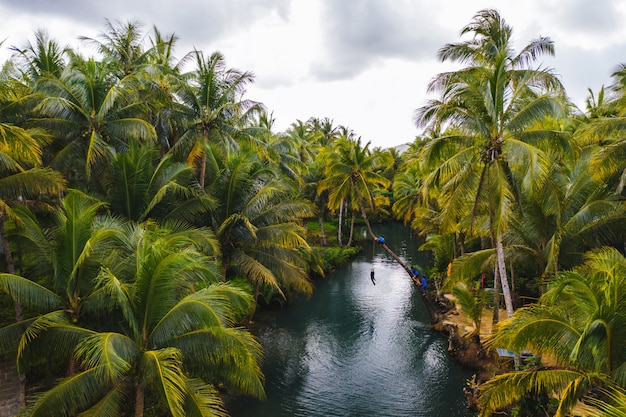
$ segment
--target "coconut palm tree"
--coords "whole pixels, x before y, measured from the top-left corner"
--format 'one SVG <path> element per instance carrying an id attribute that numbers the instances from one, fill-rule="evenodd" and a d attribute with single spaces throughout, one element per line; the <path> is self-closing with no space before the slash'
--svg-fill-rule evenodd
<path id="1" fill-rule="evenodd" d="M 556 363 L 552 366 L 540 366 L 499 375 L 482 385 L 479 400 L 482 415 L 488 416 L 495 410 L 517 401 L 529 393 L 546 392 L 557 398 L 559 404 L 556 416 L 566 416 L 579 401 L 587 401 L 586 395 L 597 396 L 597 387 L 626 387 L 626 350 L 623 342 L 626 338 L 626 318 L 623 313 L 626 308 L 626 258 L 613 248 L 601 248 L 586 254 L 584 264 L 572 271 L 561 272 L 537 305 L 519 309 L 512 318 L 500 323 L 495 333 L 488 342 L 489 346 L 500 347 L 518 352 L 528 348 L 537 355 L 549 355 Z"/>
<path id="2" fill-rule="evenodd" d="M 319 148 L 325 148 L 332 147 L 334 142 L 341 137 L 341 126 L 334 126 L 333 120 L 327 117 L 322 119 L 316 118 L 310 118 L 307 122 L 311 129 L 316 135 L 316 139 L 315 141 Z"/>
<path id="3" fill-rule="evenodd" d="M 259 161 L 253 151 L 234 153 L 224 158 L 220 150 L 213 148 L 206 167 L 212 181 L 206 185 L 206 191 L 218 204 L 211 211 L 207 221 L 216 232 L 222 251 L 222 265 L 227 279 L 246 277 L 255 287 L 255 300 L 262 287 L 271 288 L 284 297 L 294 290 L 309 293 L 313 290 L 309 279 L 306 261 L 299 250 L 309 250 L 300 220 L 311 217 L 313 212 L 309 203 L 297 197 L 271 167 Z"/>
<path id="4" fill-rule="evenodd" d="M 561 264 L 569 269 L 580 262 L 580 254 L 596 246 L 612 244 L 623 241 L 623 220 L 626 213 L 625 208 L 618 195 L 605 183 L 590 174 L 596 149 L 589 147 L 583 150 L 574 161 L 554 163 L 550 177 L 538 193 L 527 193 L 523 201 L 524 215 L 512 221 L 506 240 L 514 256 L 518 256 L 527 253 L 538 267 L 544 286 L 561 268 Z"/>
<path id="5" fill-rule="evenodd" d="M 35 398 L 26 414 L 32 416 L 72 415 L 77 413 L 119 415 L 133 408 L 136 417 L 144 416 L 146 397 L 154 398 L 173 416 L 198 415 L 226 415 L 214 384 L 218 384 L 234 392 L 264 397 L 263 379 L 259 364 L 261 348 L 246 329 L 232 327 L 252 307 L 252 297 L 243 290 L 219 282 L 214 263 L 205 255 L 196 250 L 201 248 L 195 243 L 201 231 L 188 229 L 181 225 L 163 228 L 150 223 L 131 225 L 119 236 L 119 244 L 111 256 L 106 260 L 94 282 L 94 294 L 102 303 L 98 312 L 116 318 L 99 322 L 97 331 L 77 327 L 64 313 L 36 320 L 27 332 L 24 353 L 42 343 L 54 350 L 70 351 L 79 366 L 78 372 L 61 381 L 52 389 Z"/>
<path id="6" fill-rule="evenodd" d="M 25 74 L 34 83 L 38 78 L 43 76 L 60 77 L 66 65 L 66 61 L 63 56 L 72 49 L 67 46 L 60 46 L 55 40 L 50 38 L 47 31 L 40 29 L 35 32 L 35 43 L 27 42 L 25 46 L 21 48 L 14 46 L 11 49 L 18 53 L 18 59 Z"/>
<path id="7" fill-rule="evenodd" d="M 40 130 L 32 128 L 26 129 L 20 127 L 21 118 L 20 113 L 29 111 L 21 105 L 30 93 L 30 89 L 20 81 L 3 71 L 0 75 L 0 137 L 4 140 L 0 150 L 0 188 L 0 237 L 7 270 L 11 274 L 15 273 L 14 263 L 10 248 L 5 224 L 8 218 L 16 218 L 12 209 L 17 205 L 37 201 L 42 201 L 46 195 L 51 196 L 58 195 L 63 188 L 65 183 L 61 175 L 49 168 L 42 168 L 42 146 L 47 138 L 46 134 Z M 19 321 L 21 317 L 20 306 L 16 305 L 16 315 Z"/>
<path id="8" fill-rule="evenodd" d="M 193 169 L 187 164 L 180 162 L 175 162 L 172 154 L 167 154 L 160 160 L 157 148 L 141 145 L 131 140 L 128 151 L 115 153 L 112 157 L 111 165 L 103 174 L 99 181 L 110 202 L 110 211 L 114 214 L 136 222 L 142 222 L 150 218 L 157 219 L 180 219 L 192 222 L 198 213 L 206 211 L 212 204 L 197 183 Z"/>
<path id="9" fill-rule="evenodd" d="M 547 176 L 549 164 L 544 152 L 535 144 L 541 138 L 545 138 L 546 133 L 532 130 L 536 123 L 548 115 L 559 115 L 562 101 L 560 82 L 550 70 L 530 68 L 536 58 L 545 53 L 554 54 L 553 42 L 547 38 L 540 38 L 531 42 L 515 55 L 511 43 L 512 30 L 495 10 L 482 10 L 476 14 L 472 22 L 461 31 L 462 35 L 474 35 L 466 41 L 446 45 L 439 50 L 438 57 L 443 61 L 459 62 L 468 66 L 456 71 L 438 74 L 430 83 L 428 91 L 441 93 L 441 99 L 433 100 L 415 112 L 416 125 L 434 128 L 447 125 L 455 126 L 457 134 L 440 137 L 430 142 L 425 154 L 428 159 L 451 142 L 464 143 L 455 154 L 441 163 L 432 177 L 456 196 L 464 211 L 470 196 L 474 201 L 473 217 L 484 209 L 489 222 L 492 240 L 497 252 L 497 263 L 508 315 L 513 316 L 513 306 L 505 266 L 503 239 L 521 181 L 533 187 L 539 186 Z"/>
<path id="10" fill-rule="evenodd" d="M 237 147 L 237 139 L 241 140 L 245 135 L 241 123 L 250 121 L 255 112 L 261 110 L 260 104 L 243 98 L 247 85 L 253 82 L 254 78 L 252 73 L 226 67 L 224 56 L 217 51 L 206 58 L 202 52 L 195 50 L 194 54 L 196 67 L 192 73 L 186 75 L 187 83 L 183 84 L 176 93 L 184 105 L 184 115 L 186 119 L 186 127 L 174 147 L 176 152 L 187 157 L 188 161 L 197 165 L 199 170 L 198 175 L 200 186 L 204 189 L 206 166 L 207 148 L 210 143 L 219 144 L 225 147 Z"/>
<path id="11" fill-rule="evenodd" d="M 377 205 L 380 199 L 376 192 L 379 188 L 386 188 L 392 183 L 379 172 L 392 161 L 389 153 L 369 152 L 369 142 L 363 146 L 360 138 L 353 140 L 344 137 L 336 143 L 336 147 L 325 152 L 323 157 L 327 163 L 325 177 L 319 184 L 318 193 L 329 190 L 328 208 L 333 211 L 340 210 L 342 204 L 347 203 L 350 208 L 360 212 L 370 236 L 375 240 L 376 236 L 372 231 L 366 211 L 369 207 L 371 213 L 375 213 Z"/>
<path id="12" fill-rule="evenodd" d="M 89 307 L 93 287 L 92 282 L 98 271 L 99 263 L 97 259 L 98 249 L 110 232 L 106 229 L 98 230 L 94 223 L 98 211 L 104 204 L 96 199 L 76 191 L 70 191 L 63 200 L 61 206 L 53 214 L 53 220 L 50 230 L 44 227 L 28 209 L 18 210 L 20 227 L 14 232 L 14 236 L 23 242 L 24 251 L 39 261 L 29 271 L 37 281 L 12 274 L 3 274 L 0 283 L 0 289 L 12 296 L 13 299 L 27 306 L 30 310 L 42 315 L 67 314 L 71 321 L 79 322 L 85 312 L 93 308 Z M 16 331 L 23 328 L 24 324 L 30 325 L 34 319 L 30 318 L 13 326 L 3 329 L 5 348 L 9 347 L 21 337 L 21 333 Z M 102 248 L 106 254 L 108 249 Z"/>
<path id="13" fill-rule="evenodd" d="M 80 185 L 90 180 L 92 170 L 97 169 L 99 173 L 110 156 L 110 147 L 117 149 L 125 149 L 128 141 L 132 138 L 152 144 L 156 139 L 154 127 L 140 117 L 146 104 L 138 100 L 137 91 L 140 82 L 135 75 L 131 74 L 118 81 L 113 75 L 107 63 L 91 59 L 85 60 L 75 55 L 72 61 L 60 78 L 45 76 L 38 79 L 35 90 L 44 96 L 36 109 L 40 116 L 35 121 L 53 133 L 55 140 L 48 150 L 53 156 L 49 163 L 53 167 L 65 173 L 71 184 Z"/>
<path id="14" fill-rule="evenodd" d="M 273 125 L 275 121 L 272 116 L 263 111 L 260 112 L 258 120 L 253 124 L 255 141 L 253 146 L 244 146 L 250 148 L 258 153 L 261 160 L 276 165 L 279 169 L 279 173 L 295 183 L 300 188 L 303 184 L 303 177 L 308 169 L 306 163 L 312 159 L 303 160 L 301 155 L 306 155 L 311 153 L 307 146 L 306 137 L 301 139 L 299 135 L 292 130 L 303 123 L 299 121 L 293 124 L 286 132 L 277 134 L 272 132 Z"/>
<path id="15" fill-rule="evenodd" d="M 120 80 L 129 75 L 136 73 L 140 67 L 146 63 L 149 55 L 144 46 L 144 37 L 143 24 L 137 20 L 122 22 L 115 22 L 105 19 L 105 30 L 99 34 L 99 39 L 82 36 L 78 39 L 94 44 L 107 62 L 112 66 L 116 67 L 114 73 Z"/>

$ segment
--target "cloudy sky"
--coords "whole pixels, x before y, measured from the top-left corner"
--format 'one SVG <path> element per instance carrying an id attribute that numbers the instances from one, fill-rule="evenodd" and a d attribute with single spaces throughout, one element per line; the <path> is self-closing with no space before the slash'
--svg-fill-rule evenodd
<path id="1" fill-rule="evenodd" d="M 518 49 L 539 36 L 549 36 L 556 44 L 556 58 L 542 57 L 542 66 L 551 67 L 559 75 L 571 98 L 582 108 L 589 87 L 594 91 L 611 83 L 610 75 L 618 64 L 626 62 L 626 2 L 618 0 L 524 0 L 242 0 L 116 0 L 96 1 L 74 0 L 0 0 L 0 40 L 6 39 L 0 50 L 0 63 L 8 58 L 8 46 L 24 46 L 26 42 L 34 39 L 33 31 L 42 28 L 58 41 L 90 54 L 89 48 L 78 40 L 79 36 L 97 37 L 105 28 L 105 18 L 114 23 L 135 20 L 144 24 L 147 32 L 154 24 L 164 34 L 174 33 L 180 38 L 176 50 L 180 58 L 195 47 L 207 54 L 217 51 L 223 52 L 228 66 L 253 72 L 257 81 L 248 89 L 247 98 L 263 102 L 276 119 L 276 131 L 282 131 L 298 119 L 305 121 L 310 117 L 330 117 L 336 125 L 347 126 L 373 146 L 389 147 L 412 141 L 419 132 L 412 123 L 413 110 L 426 103 L 426 86 L 433 75 L 451 68 L 435 60 L 437 50 L 446 43 L 459 41 L 459 32 L 480 9 L 495 8 L 513 29 Z"/>

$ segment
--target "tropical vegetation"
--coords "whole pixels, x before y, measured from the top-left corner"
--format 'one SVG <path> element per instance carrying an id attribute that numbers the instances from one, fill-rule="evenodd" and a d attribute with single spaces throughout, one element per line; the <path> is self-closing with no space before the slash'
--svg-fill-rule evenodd
<path id="1" fill-rule="evenodd" d="M 478 400 L 481 416 L 493 413 L 614 416 L 623 415 L 626 392 L 625 294 L 626 288 L 624 177 L 626 77 L 623 63 L 613 72 L 613 84 L 590 95 L 583 111 L 570 102 L 556 72 L 540 64 L 540 56 L 555 54 L 554 42 L 543 36 L 514 51 L 512 29 L 496 10 L 481 10 L 461 32 L 464 40 L 442 46 L 437 58 L 460 65 L 459 69 L 435 75 L 427 88 L 436 97 L 416 109 L 414 122 L 423 130 L 405 150 L 373 148 L 350 128 L 318 116 L 292 122 L 283 132 L 276 132 L 274 115 L 262 104 L 246 98 L 246 87 L 255 81 L 252 73 L 229 67 L 222 53 L 193 50 L 175 60 L 176 37 L 153 29 L 146 33 L 141 22 L 108 23 L 98 38 L 80 38 L 98 47 L 95 56 L 85 56 L 39 30 L 3 64 L 0 73 L 0 236 L 4 257 L 0 260 L 1 354 L 14 360 L 19 370 L 23 415 L 225 416 L 224 394 L 264 397 L 261 347 L 246 326 L 260 307 L 287 303 L 314 290 L 314 280 L 359 250 L 361 230 L 376 241 L 373 222 L 403 221 L 424 239 L 423 249 L 433 252 L 431 296 L 439 301 L 442 292 L 452 293 L 475 327 L 470 336 L 488 349 L 530 350 L 537 359 L 482 383 Z M 502 295 L 507 314 L 487 339 L 481 341 L 483 307 L 500 311 Z"/>

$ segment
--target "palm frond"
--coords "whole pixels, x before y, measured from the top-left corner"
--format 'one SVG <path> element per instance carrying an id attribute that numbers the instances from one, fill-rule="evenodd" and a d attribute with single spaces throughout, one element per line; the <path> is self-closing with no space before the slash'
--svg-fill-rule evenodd
<path id="1" fill-rule="evenodd" d="M 35 311 L 42 312 L 47 312 L 63 307 L 63 300 L 58 295 L 46 288 L 26 278 L 11 274 L 4 274 L 0 273 L 0 290 L 6 293 L 26 307 L 31 308 Z"/>
<path id="2" fill-rule="evenodd" d="M 82 339 L 77 345 L 75 349 L 75 357 L 84 368 L 92 368 L 97 369 L 96 378 L 108 384 L 121 380 L 133 367 L 140 353 L 138 348 L 134 341 L 121 334 L 108 332 L 106 333 L 96 333 Z"/>
<path id="3" fill-rule="evenodd" d="M 141 360 L 142 380 L 150 385 L 164 399 L 168 406 L 169 411 L 173 417 L 185 417 L 185 406 L 185 378 L 182 369 L 182 355 L 176 348 L 167 348 L 156 351 L 152 350 L 143 353 Z"/>
<path id="4" fill-rule="evenodd" d="M 513 372 L 498 375 L 481 385 L 480 390 L 481 393 L 478 399 L 481 416 L 489 416 L 499 409 L 516 402 L 525 396 L 531 394 L 537 394 L 546 389 L 559 391 L 563 390 L 571 383 L 582 377 L 581 373 L 574 370 L 554 368 L 539 368 L 529 370 Z"/>
<path id="5" fill-rule="evenodd" d="M 26 410 L 29 416 L 38 417 L 64 417 L 70 415 L 75 415 L 97 403 L 99 398 L 106 394 L 107 390 L 112 388 L 98 379 L 98 370 L 93 368 L 73 375 L 63 380 L 53 388 L 40 395 L 35 396 L 32 404 Z"/>

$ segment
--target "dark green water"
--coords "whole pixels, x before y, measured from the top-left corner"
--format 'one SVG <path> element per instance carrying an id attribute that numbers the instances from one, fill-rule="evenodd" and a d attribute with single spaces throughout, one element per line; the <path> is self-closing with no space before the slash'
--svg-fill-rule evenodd
<path id="1" fill-rule="evenodd" d="M 240 397 L 226 406 L 233 417 L 389 416 L 470 417 L 462 390 L 470 374 L 461 368 L 447 353 L 447 339 L 429 328 L 430 319 L 416 287 L 402 268 L 380 248 L 369 246 L 353 262 L 316 283 L 316 291 L 310 299 L 295 303 L 286 309 L 257 315 L 254 330 L 265 351 L 263 369 L 266 376 L 267 401 L 260 401 Z M 405 261 L 411 264 L 427 265 L 426 255 L 418 253 L 416 243 L 402 225 L 376 226 L 374 231 L 385 236 L 388 246 Z M 369 273 L 374 266 L 376 285 L 372 284 Z"/>

